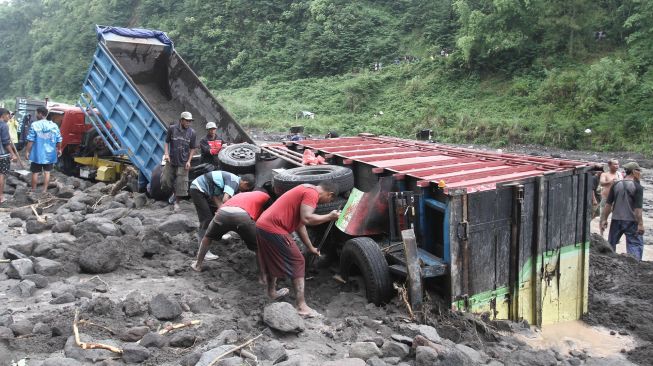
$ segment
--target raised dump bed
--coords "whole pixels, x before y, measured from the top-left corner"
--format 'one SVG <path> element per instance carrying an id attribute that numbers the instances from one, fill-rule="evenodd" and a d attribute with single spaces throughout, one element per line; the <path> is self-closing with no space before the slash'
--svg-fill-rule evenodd
<path id="1" fill-rule="evenodd" d="M 583 162 L 509 154 L 500 154 L 422 142 L 368 135 L 355 137 L 288 142 L 286 146 L 272 146 L 263 148 L 279 156 L 292 156 L 308 148 L 325 157 L 329 163 L 349 167 L 354 171 L 355 186 L 364 191 L 370 190 L 385 176 L 393 180 L 391 192 L 387 194 L 391 212 L 386 232 L 390 240 L 375 238 L 383 246 L 401 239 L 401 229 L 414 226 L 422 277 L 441 294 L 453 309 L 488 314 L 490 318 L 520 320 L 539 325 L 580 318 L 587 310 L 589 255 L 589 238 L 592 185 L 589 165 Z M 406 273 L 405 253 L 400 249 L 384 251 L 389 272 Z"/>
<path id="2" fill-rule="evenodd" d="M 161 161 L 167 125 L 177 122 L 182 111 L 190 111 L 195 119 L 193 126 L 199 137 L 204 133 L 207 120 L 217 122 L 217 135 L 227 143 L 252 142 L 251 138 L 220 104 L 174 48 L 173 42 L 163 32 L 147 30 L 97 26 L 98 44 L 88 73 L 83 85 L 83 93 L 79 104 L 90 116 L 96 129 L 114 154 L 127 154 L 132 162 L 147 179 L 151 180 L 151 172 Z M 101 117 L 93 114 L 90 107 L 96 107 Z"/>

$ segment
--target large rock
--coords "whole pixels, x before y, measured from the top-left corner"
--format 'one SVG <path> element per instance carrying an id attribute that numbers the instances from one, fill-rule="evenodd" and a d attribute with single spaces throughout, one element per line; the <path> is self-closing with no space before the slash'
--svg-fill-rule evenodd
<path id="1" fill-rule="evenodd" d="M 160 320 L 172 320 L 178 317 L 182 313 L 182 309 L 180 305 L 176 300 L 172 300 L 163 294 L 158 294 L 150 301 L 149 308 L 150 313 L 155 317 Z"/>
<path id="2" fill-rule="evenodd" d="M 26 232 L 29 234 L 36 234 L 50 229 L 53 225 L 52 223 L 45 221 L 39 221 L 35 219 L 30 219 L 26 221 Z"/>
<path id="3" fill-rule="evenodd" d="M 158 230 L 164 233 L 167 233 L 173 236 L 180 233 L 193 231 L 198 228 L 198 224 L 196 219 L 190 215 L 182 214 L 174 214 L 169 216 L 165 221 L 158 225 Z"/>
<path id="4" fill-rule="evenodd" d="M 17 240 L 12 240 L 14 244 L 10 244 L 8 247 L 19 252 L 27 256 L 31 256 L 34 246 L 34 242 L 31 236 L 20 238 Z"/>
<path id="5" fill-rule="evenodd" d="M 78 260 L 79 265 L 81 270 L 86 273 L 96 274 L 107 273 L 111 272 L 117 269 L 122 259 L 121 247 L 119 240 L 114 240 L 110 238 L 104 241 L 90 245 L 80 253 Z"/>
<path id="6" fill-rule="evenodd" d="M 477 351 L 473 349 L 472 348 L 462 344 L 457 344 L 456 347 L 458 350 L 467 355 L 470 359 L 476 363 L 480 363 L 481 364 L 485 363 L 481 354 Z"/>
<path id="7" fill-rule="evenodd" d="M 383 345 L 381 349 L 384 357 L 398 357 L 401 359 L 405 358 L 410 352 L 409 346 L 403 343 L 392 341 L 386 341 Z"/>
<path id="8" fill-rule="evenodd" d="M 20 321 L 12 323 L 14 324 L 9 325 L 9 327 L 13 332 L 16 337 L 27 335 L 31 334 L 34 326 L 30 321 L 26 320 L 22 320 Z"/>
<path id="9" fill-rule="evenodd" d="M 411 323 L 407 324 L 403 324 L 399 327 L 404 336 L 408 336 L 413 338 L 418 335 L 421 335 L 430 341 L 436 343 L 441 343 L 442 340 L 437 331 L 434 327 L 423 324 L 418 324 Z"/>
<path id="10" fill-rule="evenodd" d="M 194 366 L 206 366 L 210 365 L 213 360 L 217 357 L 226 352 L 234 348 L 230 345 L 223 345 L 203 353 L 201 357 Z"/>
<path id="11" fill-rule="evenodd" d="M 18 259 L 14 260 L 9 264 L 5 273 L 6 273 L 9 278 L 18 279 L 24 279 L 26 275 L 34 274 L 34 266 L 31 260 L 27 258 Z"/>
<path id="12" fill-rule="evenodd" d="M 0 326 L 4 326 L 6 327 L 14 323 L 13 316 L 7 313 L 3 315 L 0 315 Z"/>
<path id="13" fill-rule="evenodd" d="M 75 297 L 74 294 L 70 293 L 65 293 L 60 296 L 54 298 L 48 303 L 53 304 L 62 304 L 71 303 L 75 301 Z"/>
<path id="14" fill-rule="evenodd" d="M 65 221 L 61 221 L 54 224 L 51 230 L 55 233 L 67 233 L 72 232 L 73 227 L 75 224 L 75 222 L 71 220 L 63 220 Z"/>
<path id="15" fill-rule="evenodd" d="M 64 347 L 64 353 L 66 357 L 71 358 L 84 363 L 94 363 L 115 358 L 116 354 L 108 350 L 100 349 L 93 349 L 85 350 L 81 348 L 75 343 L 75 339 L 74 336 L 69 336 Z M 102 343 L 117 347 L 121 346 L 112 340 L 93 340 L 98 343 Z M 80 334 L 81 341 L 86 342 L 92 341 L 89 337 L 83 334 Z"/>
<path id="16" fill-rule="evenodd" d="M 92 217 L 86 219 L 86 220 L 77 224 L 73 228 L 73 235 L 77 236 L 77 237 L 81 236 L 85 233 L 97 233 L 101 234 L 105 236 L 120 236 L 121 232 L 117 226 L 109 219 L 102 217 Z"/>
<path id="17" fill-rule="evenodd" d="M 10 216 L 12 218 L 18 218 L 26 221 L 27 220 L 32 217 L 35 217 L 31 207 L 23 207 L 21 208 L 17 208 L 11 211 Z M 40 214 L 42 214 L 42 209 L 38 208 L 37 211 Z"/>
<path id="18" fill-rule="evenodd" d="M 37 274 L 31 274 L 24 276 L 25 281 L 26 280 L 32 281 L 36 286 L 39 289 L 47 287 L 49 283 L 48 279 L 45 276 Z"/>
<path id="19" fill-rule="evenodd" d="M 148 311 L 148 306 L 145 299 L 143 295 L 139 292 L 134 291 L 128 294 L 126 298 L 121 305 L 122 309 L 126 316 L 131 317 L 141 315 Z"/>
<path id="20" fill-rule="evenodd" d="M 122 360 L 126 363 L 142 363 L 150 357 L 150 352 L 147 348 L 135 343 L 126 343 L 123 348 Z"/>
<path id="21" fill-rule="evenodd" d="M 23 280 L 15 286 L 12 290 L 13 292 L 19 296 L 24 298 L 32 296 L 36 290 L 36 285 L 31 281 L 27 280 Z"/>
<path id="22" fill-rule="evenodd" d="M 82 366 L 82 364 L 78 361 L 74 359 L 70 358 L 49 358 L 45 360 L 44 360 L 42 364 L 42 366 Z"/>
<path id="23" fill-rule="evenodd" d="M 123 341 L 128 342 L 136 342 L 142 339 L 146 334 L 150 332 L 149 327 L 145 326 L 134 327 L 125 329 L 118 334 L 118 338 Z"/>
<path id="24" fill-rule="evenodd" d="M 10 339 L 15 337 L 13 331 L 9 328 L 5 326 L 0 326 L 0 339 Z"/>
<path id="25" fill-rule="evenodd" d="M 13 260 L 27 258 L 27 255 L 24 254 L 16 250 L 11 248 L 7 248 L 4 253 L 3 255 L 5 259 L 8 259 Z"/>
<path id="26" fill-rule="evenodd" d="M 270 361 L 274 364 L 284 361 L 288 358 L 287 352 L 284 347 L 282 343 L 275 339 L 273 339 L 267 342 L 257 342 L 254 348 L 254 351 L 261 360 L 266 360 Z"/>
<path id="27" fill-rule="evenodd" d="M 186 331 L 182 331 L 174 334 L 170 339 L 169 344 L 172 347 L 184 348 L 188 348 L 192 346 L 195 342 L 196 336 L 190 332 Z"/>
<path id="28" fill-rule="evenodd" d="M 33 251 L 32 255 L 36 257 L 47 257 L 47 256 L 50 251 L 55 249 L 56 247 L 55 243 L 51 241 L 42 241 L 36 243 Z"/>
<path id="29" fill-rule="evenodd" d="M 151 332 L 144 335 L 140 342 L 141 345 L 148 348 L 152 347 L 156 348 L 160 348 L 164 347 L 168 345 L 168 341 L 166 337 L 155 332 Z"/>
<path id="30" fill-rule="evenodd" d="M 439 364 L 438 352 L 434 349 L 430 347 L 422 346 L 418 346 L 416 349 L 416 355 L 415 366 L 433 366 Z"/>
<path id="31" fill-rule="evenodd" d="M 322 363 L 322 366 L 366 366 L 366 362 L 363 360 L 359 358 L 344 358 L 346 359 L 342 359 L 333 361 L 329 361 Z"/>
<path id="32" fill-rule="evenodd" d="M 7 221 L 7 226 L 10 227 L 22 227 L 24 223 L 22 222 L 24 221 L 18 218 L 12 218 Z"/>
<path id="33" fill-rule="evenodd" d="M 136 236 L 140 234 L 143 230 L 143 226 L 141 220 L 136 217 L 124 217 L 120 219 L 119 218 L 118 223 L 123 234 L 128 235 L 132 235 Z"/>
<path id="34" fill-rule="evenodd" d="M 356 342 L 351 345 L 349 349 L 349 358 L 359 358 L 365 360 L 374 357 L 381 357 L 382 353 L 374 342 Z"/>
<path id="35" fill-rule="evenodd" d="M 263 319 L 266 324 L 272 328 L 284 332 L 300 332 L 304 331 L 305 327 L 304 321 L 293 306 L 286 302 L 276 302 L 268 305 L 264 308 Z"/>
<path id="36" fill-rule="evenodd" d="M 39 257 L 34 259 L 34 271 L 38 274 L 45 276 L 52 276 L 58 274 L 63 268 L 59 262 L 45 258 Z"/>

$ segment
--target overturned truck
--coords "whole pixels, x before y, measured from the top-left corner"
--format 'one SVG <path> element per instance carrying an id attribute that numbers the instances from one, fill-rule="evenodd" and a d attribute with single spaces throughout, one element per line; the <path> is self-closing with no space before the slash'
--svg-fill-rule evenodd
<path id="1" fill-rule="evenodd" d="M 393 294 L 391 276 L 411 277 L 411 265 L 417 264 L 417 274 L 425 284 L 436 289 L 453 309 L 487 314 L 490 318 L 520 320 L 539 325 L 577 319 L 588 310 L 589 233 L 591 214 L 591 168 L 587 163 L 567 160 L 494 153 L 422 142 L 364 134 L 357 137 L 289 142 L 285 145 L 263 146 L 264 153 L 275 156 L 287 164 L 286 168 L 301 164 L 299 158 L 307 148 L 326 159 L 329 164 L 350 168 L 353 173 L 354 186 L 362 191 L 387 190 L 380 197 L 387 200 L 387 212 L 382 235 L 358 236 L 329 234 L 340 260 L 340 270 L 345 278 L 357 272 L 363 276 L 369 301 L 380 303 Z M 378 217 L 370 220 L 369 215 L 378 215 L 376 206 L 365 215 L 354 218 L 358 227 L 373 224 L 378 234 Z M 417 244 L 415 250 L 410 250 L 401 234 L 411 227 Z M 298 168 L 295 182 L 311 174 L 309 167 Z M 313 171 L 315 177 L 330 172 L 317 166 Z M 296 168 L 280 173 L 283 178 Z"/>

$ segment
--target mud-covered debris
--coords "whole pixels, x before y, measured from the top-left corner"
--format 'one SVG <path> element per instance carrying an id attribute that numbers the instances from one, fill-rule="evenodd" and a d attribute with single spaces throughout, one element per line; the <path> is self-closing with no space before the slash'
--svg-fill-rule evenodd
<path id="1" fill-rule="evenodd" d="M 151 353 L 147 348 L 135 343 L 127 343 L 123 345 L 122 360 L 126 363 L 141 363 L 148 359 Z"/>
<path id="2" fill-rule="evenodd" d="M 264 322 L 270 327 L 281 332 L 291 332 L 295 333 L 304 331 L 305 327 L 304 321 L 293 306 L 286 302 L 277 302 L 268 305 L 264 308 L 263 317 Z"/>
<path id="3" fill-rule="evenodd" d="M 17 259 L 12 261 L 8 266 L 5 273 L 9 278 L 18 279 L 24 279 L 26 275 L 34 274 L 34 267 L 33 263 L 30 259 L 26 258 Z"/>
<path id="4" fill-rule="evenodd" d="M 96 274 L 100 274 L 112 272 L 117 269 L 121 262 L 122 256 L 121 250 L 122 246 L 120 240 L 116 238 L 107 238 L 107 239 L 90 245 L 81 252 L 78 259 L 78 263 L 82 271 L 86 273 Z"/>
<path id="5" fill-rule="evenodd" d="M 180 305 L 176 300 L 168 298 L 165 294 L 158 294 L 150 301 L 149 306 L 149 311 L 151 315 L 160 320 L 172 320 L 178 317 L 182 313 L 182 309 Z"/>

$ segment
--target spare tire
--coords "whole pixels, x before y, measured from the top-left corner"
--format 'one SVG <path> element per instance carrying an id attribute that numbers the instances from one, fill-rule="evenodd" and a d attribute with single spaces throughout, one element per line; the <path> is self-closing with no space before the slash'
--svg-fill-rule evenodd
<path id="1" fill-rule="evenodd" d="M 283 171 L 273 177 L 273 185 L 274 193 L 278 196 L 301 184 L 307 183 L 316 185 L 323 181 L 330 181 L 336 184 L 337 190 L 336 195 L 349 191 L 354 187 L 354 177 L 351 169 L 334 165 L 319 165 L 315 166 L 304 166 Z"/>
<path id="2" fill-rule="evenodd" d="M 347 201 L 348 200 L 340 197 L 336 197 L 332 202 L 322 204 L 318 204 L 314 212 L 316 214 L 322 215 L 327 214 L 334 210 L 342 210 Z"/>
<path id="3" fill-rule="evenodd" d="M 260 148 L 255 145 L 246 143 L 223 146 L 218 155 L 218 159 L 220 160 L 222 170 L 237 174 L 248 173 L 253 173 L 255 169 L 256 158 L 256 154 L 260 152 Z"/>
<path id="4" fill-rule="evenodd" d="M 388 302 L 394 295 L 394 291 L 390 275 L 389 267 L 384 255 L 379 246 L 374 240 L 368 237 L 359 237 L 348 240 L 345 244 L 342 251 L 340 259 L 340 274 L 345 280 L 357 269 L 364 279 L 366 291 L 366 296 L 368 300 L 378 306 Z"/>

